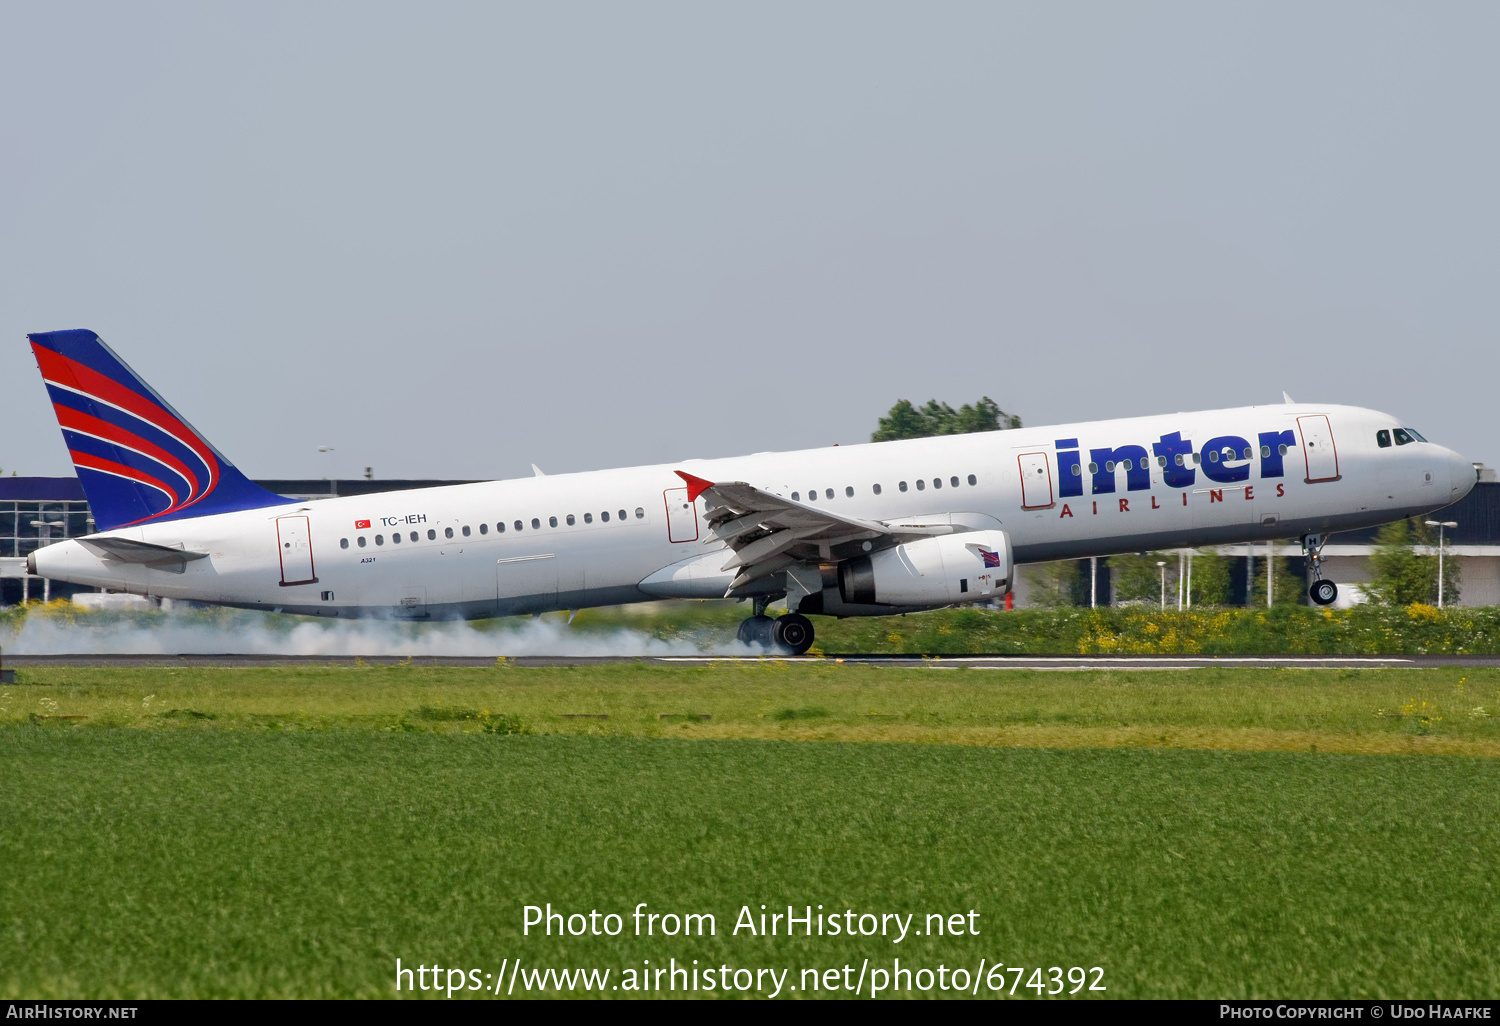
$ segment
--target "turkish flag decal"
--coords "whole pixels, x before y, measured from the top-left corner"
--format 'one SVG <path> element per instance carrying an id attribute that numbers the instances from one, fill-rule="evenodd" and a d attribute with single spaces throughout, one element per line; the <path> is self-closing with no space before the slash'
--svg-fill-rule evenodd
<path id="1" fill-rule="evenodd" d="M 371 526 L 371 521 L 367 519 L 363 520 L 355 520 L 355 529 L 369 529 Z"/>

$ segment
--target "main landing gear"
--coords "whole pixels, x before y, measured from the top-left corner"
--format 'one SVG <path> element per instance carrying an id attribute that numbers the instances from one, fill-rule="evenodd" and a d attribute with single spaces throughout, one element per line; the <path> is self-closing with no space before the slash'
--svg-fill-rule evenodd
<path id="1" fill-rule="evenodd" d="M 757 597 L 754 601 L 755 614 L 743 621 L 738 630 L 738 641 L 748 646 L 780 651 L 792 655 L 803 655 L 813 645 L 814 629 L 808 618 L 798 613 L 790 613 L 774 618 L 765 614 L 767 599 Z"/>
<path id="2" fill-rule="evenodd" d="M 1308 589 L 1308 596 L 1315 605 L 1326 606 L 1332 604 L 1337 599 L 1338 591 L 1336 583 L 1323 579 L 1321 561 L 1321 551 L 1327 536 L 1319 534 L 1311 534 L 1302 537 L 1302 544 L 1308 563 L 1308 567 L 1313 580 Z"/>

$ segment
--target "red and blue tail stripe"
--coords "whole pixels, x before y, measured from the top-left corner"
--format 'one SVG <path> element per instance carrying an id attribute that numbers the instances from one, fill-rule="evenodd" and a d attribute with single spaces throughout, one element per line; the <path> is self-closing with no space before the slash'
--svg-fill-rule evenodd
<path id="1" fill-rule="evenodd" d="M 76 330 L 33 334 L 28 336 L 97 526 L 105 530 L 149 520 L 174 519 L 277 505 L 290 501 L 250 482 L 91 331 Z"/>

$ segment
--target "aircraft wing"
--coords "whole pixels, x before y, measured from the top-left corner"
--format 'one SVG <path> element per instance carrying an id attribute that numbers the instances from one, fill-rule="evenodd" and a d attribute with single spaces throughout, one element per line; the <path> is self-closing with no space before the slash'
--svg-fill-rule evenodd
<path id="1" fill-rule="evenodd" d="M 836 562 L 840 557 L 832 550 L 852 542 L 876 542 L 880 547 L 909 538 L 951 532 L 951 526 L 895 526 L 840 514 L 829 509 L 785 498 L 744 482 L 712 482 L 681 471 L 675 471 L 687 484 L 690 502 L 702 495 L 708 501 L 707 519 L 711 535 L 704 542 L 723 542 L 732 552 L 721 569 L 737 571 L 728 593 L 749 583 L 785 569 L 798 562 Z"/>

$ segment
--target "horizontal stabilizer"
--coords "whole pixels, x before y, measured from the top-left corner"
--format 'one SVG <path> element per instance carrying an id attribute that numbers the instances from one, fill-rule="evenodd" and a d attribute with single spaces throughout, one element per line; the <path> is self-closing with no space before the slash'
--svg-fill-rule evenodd
<path id="1" fill-rule="evenodd" d="M 129 563 L 146 565 L 171 572 L 182 573 L 187 562 L 207 557 L 207 552 L 190 551 L 180 548 L 123 538 L 104 536 L 78 539 L 79 543 L 108 559 Z"/>

